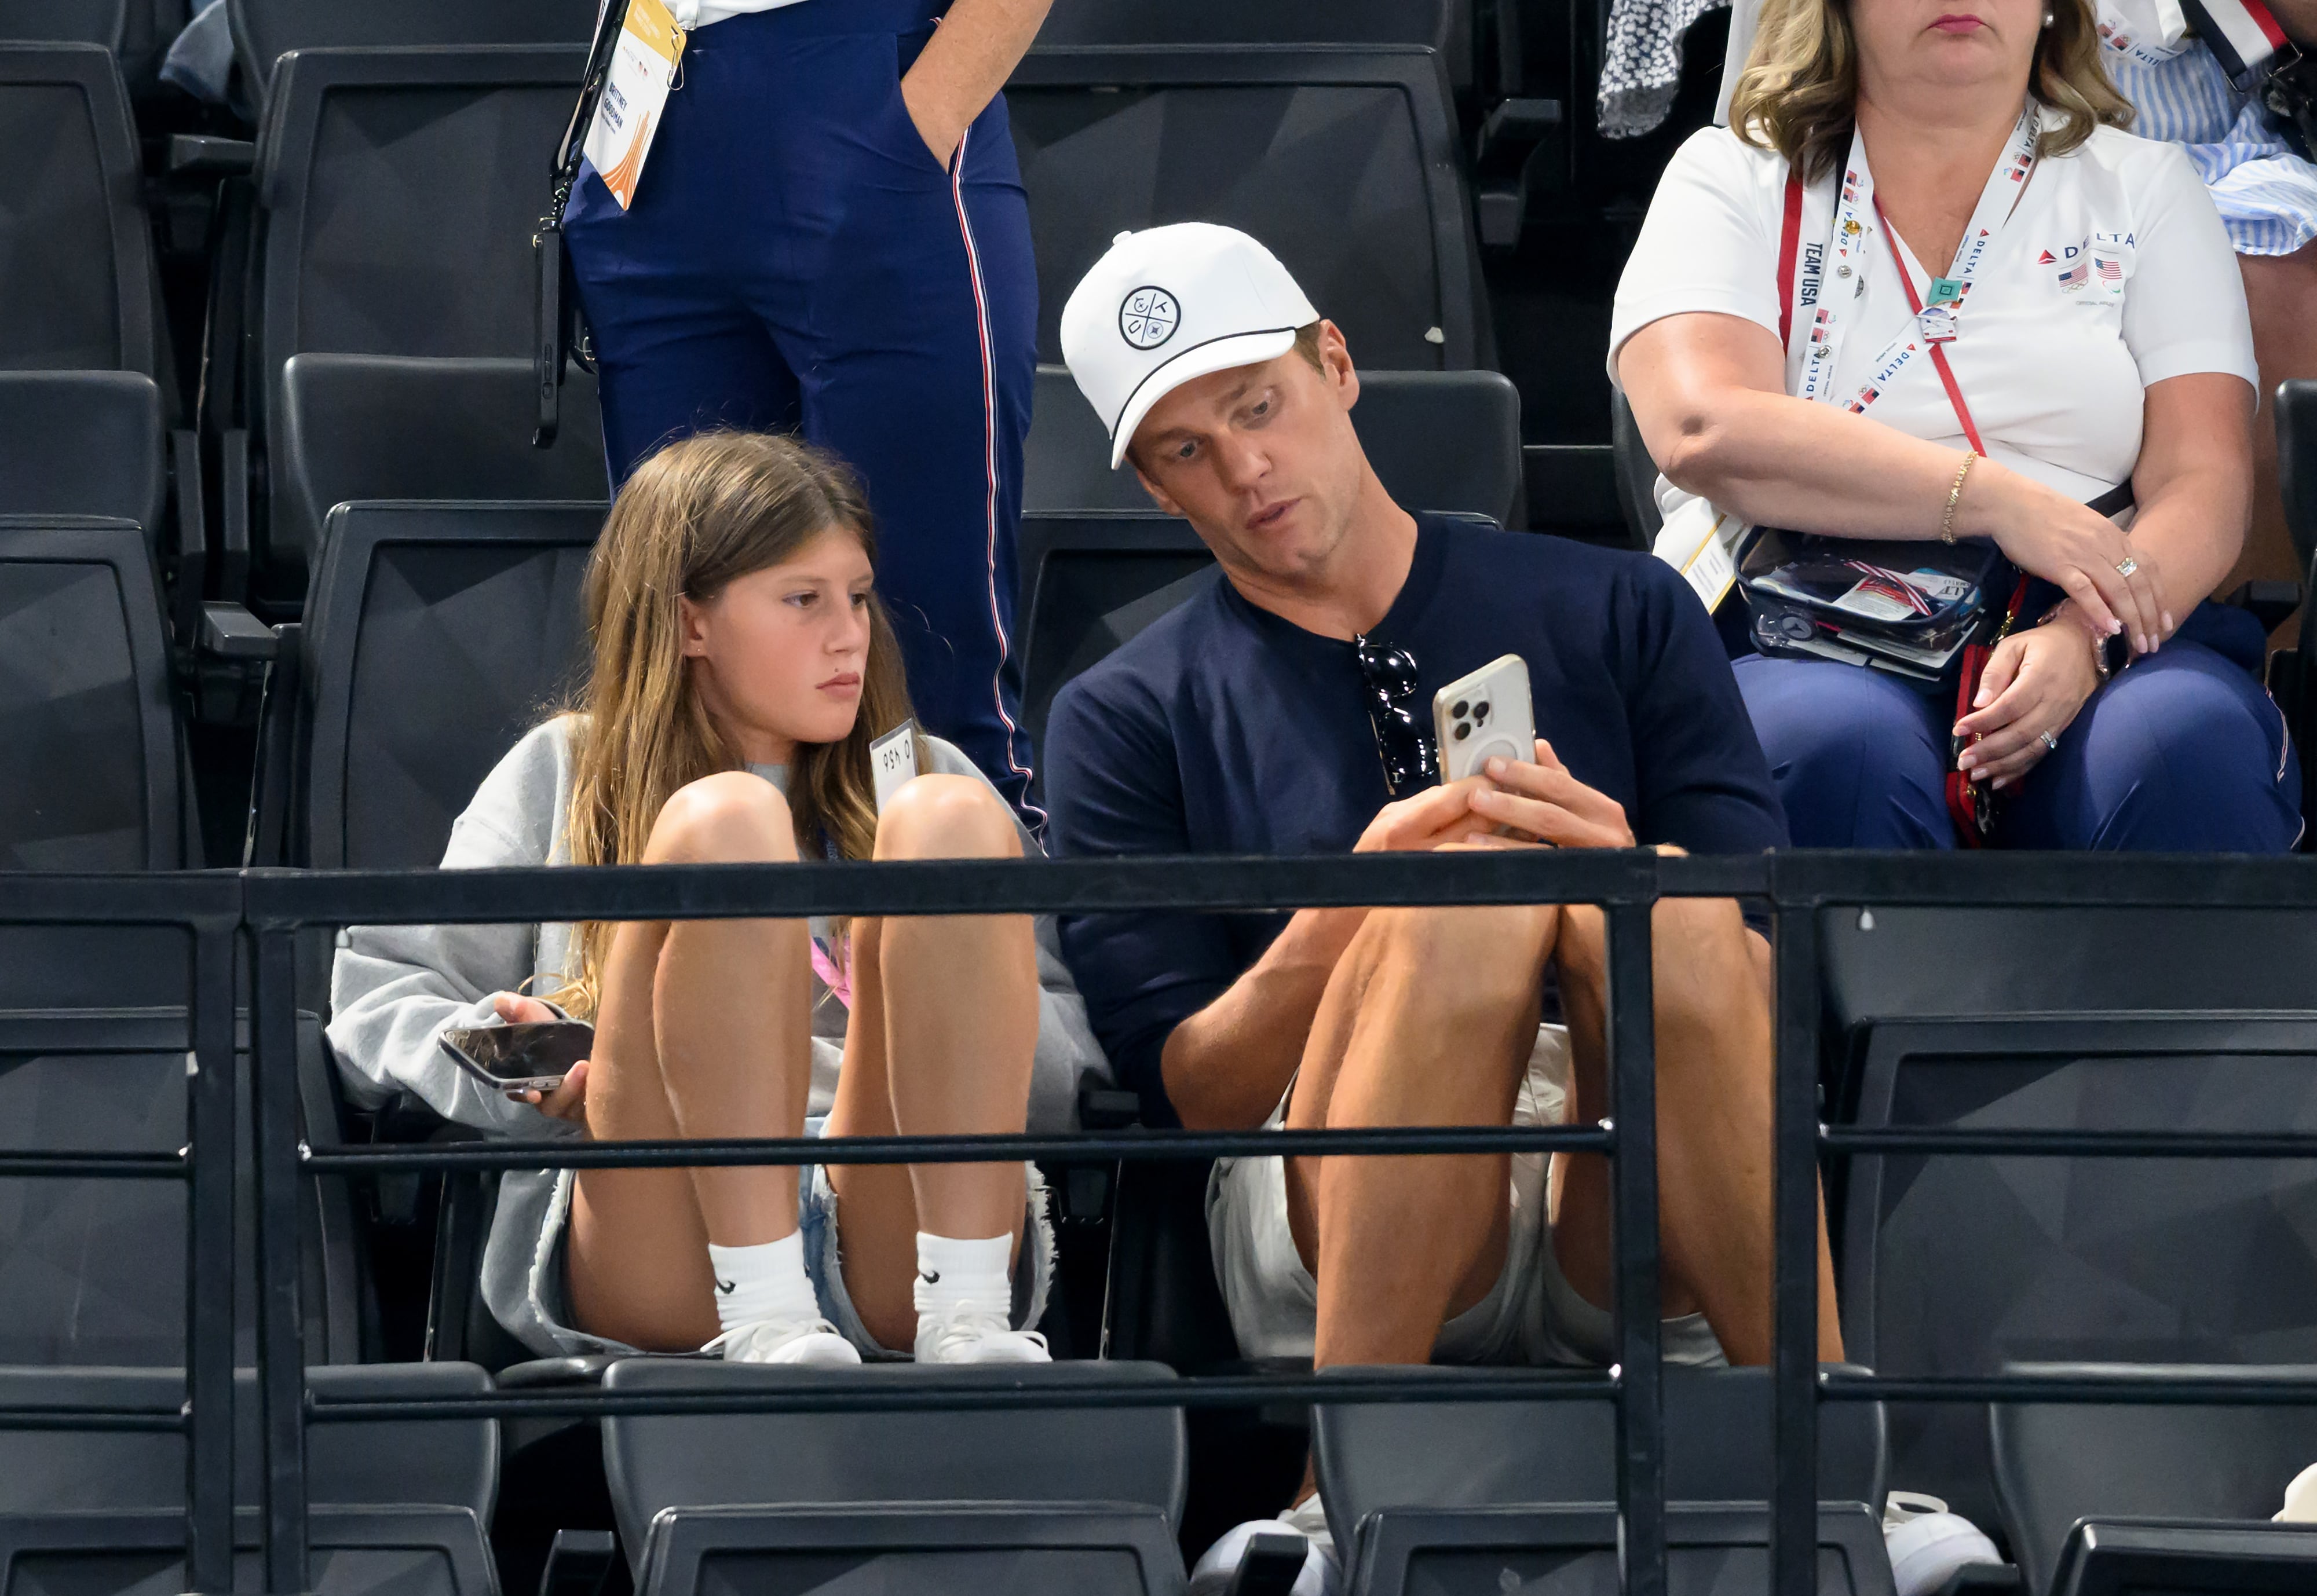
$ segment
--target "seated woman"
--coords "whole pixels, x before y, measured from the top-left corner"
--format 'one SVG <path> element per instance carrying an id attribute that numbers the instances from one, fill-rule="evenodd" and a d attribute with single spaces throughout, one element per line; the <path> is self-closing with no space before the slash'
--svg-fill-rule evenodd
<path id="1" fill-rule="evenodd" d="M 2015 630 L 1996 647 L 1970 713 L 1882 673 L 1834 662 L 1743 657 L 1736 671 L 1800 846 L 1949 847 L 1956 841 L 1943 792 L 1951 736 L 1967 743 L 1958 762 L 1999 799 L 1993 841 L 2011 847 L 2284 851 L 2299 834 L 2299 779 L 2281 716 L 2261 689 L 2259 624 L 2205 602 L 2237 558 L 2248 521 L 2255 373 L 2241 282 L 2214 203 L 2179 151 L 2120 131 L 2130 112 L 2102 76 L 2089 0 L 1769 0 L 1726 128 L 1695 135 L 1667 170 L 1616 294 L 1610 364 L 1665 478 L 1669 526 L 1698 499 L 1748 523 L 1877 539 L 1988 539 L 2037 584 Z M 2129 480 L 2138 506 L 2127 527 L 2087 506 Z"/>
<path id="2" fill-rule="evenodd" d="M 1104 1067 L 1045 922 L 993 915 L 801 922 L 794 919 L 350 929 L 335 958 L 330 1037 L 356 1097 L 372 1103 L 407 1089 L 448 1118 L 511 1139 L 582 1135 L 596 1140 L 768 1137 L 825 1136 L 1009 1132 L 1068 1125 L 1080 1073 Z M 875 806 L 868 745 L 910 718 L 899 653 L 873 595 L 871 520 L 858 487 L 837 461 L 786 438 L 724 432 L 679 441 L 648 461 L 622 488 L 592 557 L 586 593 L 595 660 L 582 709 L 534 727 L 491 772 L 453 828 L 444 867 L 1018 857 L 1035 847 L 987 780 L 950 745 L 919 735 L 920 774 Z M 1034 1324 L 1047 1297 L 1054 1251 L 1035 1170 L 1017 1164 L 621 1169 L 510 1173 L 504 1181 L 482 1269 L 485 1297 L 499 1321 L 540 1353 L 703 1348 L 747 1361 L 836 1365 L 905 1351 L 942 1363 L 1044 1361 Z M 593 1053 L 545 1100 L 512 1101 L 462 1072 L 437 1043 L 447 1027 L 559 1018 L 593 1019 Z"/>

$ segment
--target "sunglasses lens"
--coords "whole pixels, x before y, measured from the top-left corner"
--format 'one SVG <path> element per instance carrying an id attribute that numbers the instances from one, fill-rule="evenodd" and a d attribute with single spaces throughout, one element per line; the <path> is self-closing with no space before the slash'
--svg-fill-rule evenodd
<path id="1" fill-rule="evenodd" d="M 1380 707 L 1373 716 L 1373 732 L 1389 787 L 1396 796 L 1400 789 L 1437 775 L 1436 758 L 1429 736 L 1409 711 L 1395 707 Z"/>
<path id="2" fill-rule="evenodd" d="M 1363 646 L 1358 652 L 1358 662 L 1367 686 L 1391 700 L 1405 698 L 1415 692 L 1418 682 L 1417 663 L 1406 650 L 1397 647 L 1385 647 L 1371 644 Z"/>

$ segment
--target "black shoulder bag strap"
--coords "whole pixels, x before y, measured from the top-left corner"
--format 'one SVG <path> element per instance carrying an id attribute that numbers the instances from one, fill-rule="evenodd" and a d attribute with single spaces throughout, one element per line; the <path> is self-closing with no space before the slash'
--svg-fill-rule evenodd
<path id="1" fill-rule="evenodd" d="M 538 413 L 533 445 L 544 449 L 555 443 L 559 426 L 559 391 L 569 361 L 576 356 L 584 367 L 592 367 L 592 352 L 579 321 L 577 295 L 568 291 L 568 263 L 564 246 L 562 219 L 578 177 L 586 139 L 628 8 L 628 0 L 609 0 L 604 6 L 591 47 L 578 99 L 555 157 L 550 201 L 533 236 L 536 289 L 535 376 Z"/>

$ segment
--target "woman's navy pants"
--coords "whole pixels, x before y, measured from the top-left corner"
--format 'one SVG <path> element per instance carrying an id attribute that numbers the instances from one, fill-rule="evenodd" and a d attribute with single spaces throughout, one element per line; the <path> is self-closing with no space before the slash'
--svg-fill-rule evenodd
<path id="1" fill-rule="evenodd" d="M 1002 97 L 980 115 L 945 171 L 910 122 L 899 85 L 947 0 L 814 0 L 714 23 L 692 34 L 631 210 L 623 213 L 589 169 L 567 211 L 567 241 L 598 358 L 606 450 L 615 484 L 664 442 L 711 427 L 792 431 L 845 458 L 861 476 L 878 522 L 878 587 L 900 639 L 914 700 L 926 729 L 956 742 L 1027 816 L 1033 753 L 1021 720 L 1018 650 L 1012 647 L 1023 441 L 1029 422 L 1035 356 L 1036 281 L 1026 204 Z"/>

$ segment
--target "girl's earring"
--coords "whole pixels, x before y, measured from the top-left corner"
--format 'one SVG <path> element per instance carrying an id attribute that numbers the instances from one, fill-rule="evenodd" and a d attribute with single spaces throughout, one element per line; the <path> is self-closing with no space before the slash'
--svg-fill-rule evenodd
<path id="1" fill-rule="evenodd" d="M 2042 27 L 2047 30 L 2054 25 L 2055 18 L 2054 12 L 2048 10 L 2044 13 L 2042 20 Z"/>

